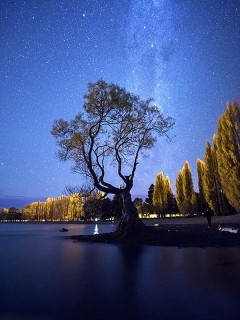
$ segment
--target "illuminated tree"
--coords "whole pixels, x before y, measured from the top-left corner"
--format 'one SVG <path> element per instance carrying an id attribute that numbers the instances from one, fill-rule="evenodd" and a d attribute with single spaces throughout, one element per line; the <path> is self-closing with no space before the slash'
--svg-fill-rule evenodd
<path id="1" fill-rule="evenodd" d="M 214 148 L 212 148 L 209 142 L 207 142 L 205 155 L 204 156 L 204 192 L 205 198 L 207 202 L 210 207 L 214 212 L 214 214 L 219 215 L 227 215 L 226 200 L 222 188 L 221 182 L 218 170 L 216 151 Z"/>
<path id="2" fill-rule="evenodd" d="M 62 209 L 61 219 L 68 220 L 70 220 L 69 213 L 70 201 L 70 197 L 66 196 L 61 196 L 61 211 Z M 80 214 L 79 215 L 80 217 Z M 77 217 L 78 219 L 78 216 Z"/>
<path id="3" fill-rule="evenodd" d="M 37 220 L 36 211 L 37 210 L 33 210 L 33 203 L 32 203 L 25 205 L 25 206 L 22 211 L 24 216 L 27 220 Z M 37 205 L 37 202 L 36 203 Z"/>
<path id="4" fill-rule="evenodd" d="M 9 209 L 5 208 L 3 208 L 0 212 L 0 220 L 6 220 L 7 218 L 7 214 L 8 216 Z"/>
<path id="5" fill-rule="evenodd" d="M 24 207 L 23 211 L 24 217 L 25 215 L 27 219 L 34 220 L 38 220 L 38 212 L 39 202 L 34 202 L 29 204 L 28 204 Z"/>
<path id="6" fill-rule="evenodd" d="M 228 200 L 233 207 L 240 213 L 240 109 L 236 101 L 232 103 L 228 103 L 227 107 L 223 115 L 219 119 L 216 134 L 214 138 L 214 145 L 216 152 L 217 158 L 218 170 L 221 181 L 222 188 Z"/>
<path id="7" fill-rule="evenodd" d="M 168 176 L 165 178 L 164 185 L 166 197 L 166 202 L 167 200 L 166 207 L 166 212 L 167 212 L 171 213 L 173 210 L 174 205 L 173 201 L 174 203 L 173 193 L 169 177 Z"/>
<path id="8" fill-rule="evenodd" d="M 190 167 L 188 161 L 186 161 L 182 169 L 178 174 L 178 178 L 176 180 L 176 190 L 177 198 L 176 198 L 179 209 L 182 214 L 193 214 L 197 209 L 197 201 L 196 196 L 194 190 L 192 177 Z"/>
<path id="9" fill-rule="evenodd" d="M 69 201 L 68 212 L 68 219 L 71 220 L 79 220 L 83 215 L 83 206 L 81 194 L 77 193 L 73 193 L 68 197 Z"/>
<path id="10" fill-rule="evenodd" d="M 205 210 L 210 208 L 209 207 L 205 198 L 204 189 L 204 171 L 205 165 L 203 161 L 199 159 L 197 161 L 197 166 L 198 180 L 199 198 L 199 211 L 204 213 L 205 212 L 207 211 Z"/>
<path id="11" fill-rule="evenodd" d="M 184 209 L 183 202 L 184 204 L 184 199 L 183 184 L 183 175 L 182 171 L 179 171 L 178 173 L 178 177 L 176 179 L 176 200 L 179 210 L 181 214 L 185 214 Z"/>
<path id="12" fill-rule="evenodd" d="M 54 212 L 54 198 L 47 198 L 46 203 L 45 201 L 45 206 L 46 208 L 45 207 L 46 212 L 47 220 L 53 220 Z"/>
<path id="13" fill-rule="evenodd" d="M 158 136 L 167 136 L 167 132 L 173 127 L 173 120 L 170 118 L 165 118 L 156 106 L 153 106 L 151 100 L 143 101 L 136 95 L 129 93 L 125 90 L 114 84 L 107 84 L 104 80 L 88 84 L 88 90 L 83 107 L 83 112 L 80 112 L 70 123 L 62 119 L 55 122 L 52 129 L 52 135 L 56 138 L 59 149 L 58 158 L 63 161 L 73 160 L 75 171 L 91 179 L 95 188 L 105 193 L 118 194 L 122 196 L 124 207 L 123 215 L 119 225 L 118 232 L 123 233 L 143 229 L 145 226 L 139 218 L 135 207 L 131 198 L 131 192 L 138 163 L 141 154 L 146 154 L 146 151 L 152 148 Z M 115 173 L 110 175 L 105 171 L 111 167 L 115 169 Z"/>
<path id="14" fill-rule="evenodd" d="M 171 186 L 169 177 L 164 178 L 164 176 L 163 172 L 161 172 L 156 176 L 156 180 L 153 191 L 154 190 L 152 199 L 154 211 L 158 214 L 165 215 L 166 213 L 171 211 L 172 204 L 173 200 L 173 194 Z"/>
<path id="15" fill-rule="evenodd" d="M 194 194 L 194 190 L 192 176 L 190 168 L 188 161 L 186 161 L 183 168 L 182 173 L 183 171 L 183 182 L 184 180 L 183 187 L 183 191 L 185 199 L 187 199 L 191 200 L 192 195 Z"/>
<path id="16" fill-rule="evenodd" d="M 152 199 L 154 211 L 159 215 L 163 214 L 165 212 L 166 206 L 166 200 L 167 202 L 165 191 L 165 181 L 164 177 L 163 172 L 160 172 L 160 173 L 156 175 L 156 181 L 154 186 L 153 199 Z"/>
<path id="17" fill-rule="evenodd" d="M 46 202 L 38 202 L 37 205 L 37 209 L 36 207 L 38 215 L 38 220 L 42 221 L 46 221 L 47 219 L 46 204 Z"/>

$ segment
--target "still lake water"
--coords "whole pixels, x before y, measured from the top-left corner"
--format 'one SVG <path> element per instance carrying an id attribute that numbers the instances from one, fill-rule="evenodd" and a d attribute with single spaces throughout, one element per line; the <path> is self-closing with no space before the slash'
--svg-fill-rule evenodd
<path id="1" fill-rule="evenodd" d="M 81 243 L 66 239 L 66 235 L 81 234 L 93 234 L 96 230 L 96 224 L 68 224 L 0 223 L 0 320 L 80 320 L 135 319 L 139 320 L 166 319 L 240 319 L 240 248 L 186 248 L 142 246 L 132 248 L 121 246 L 105 244 L 93 244 Z M 116 224 L 97 224 L 98 232 L 106 232 L 115 230 Z M 58 232 L 61 227 L 68 227 L 69 233 Z"/>

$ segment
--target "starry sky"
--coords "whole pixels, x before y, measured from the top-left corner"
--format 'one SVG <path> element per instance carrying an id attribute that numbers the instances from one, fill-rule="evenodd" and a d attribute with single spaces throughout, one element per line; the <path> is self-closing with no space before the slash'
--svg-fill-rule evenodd
<path id="1" fill-rule="evenodd" d="M 137 170 L 132 196 L 146 195 L 150 184 L 155 182 L 156 173 L 162 171 L 169 176 L 174 190 L 177 174 L 187 159 L 190 163 L 195 189 L 197 191 L 196 159 L 203 158 L 207 139 L 212 142 L 212 137 L 215 132 L 218 118 L 224 111 L 227 101 L 240 100 L 240 0 L 77 0 L 2 0 L 0 4 L 0 147 L 0 208 L 13 206 L 20 207 L 33 201 L 61 195 L 66 185 L 81 185 L 82 177 L 70 172 L 71 163 L 61 163 L 56 157 L 57 146 L 50 132 L 54 119 L 64 118 L 69 121 L 81 110 L 88 83 L 103 79 L 121 86 L 145 99 L 152 97 L 165 115 L 175 117 L 176 124 L 170 135 L 176 135 L 171 144 L 161 137 L 147 159 L 143 159 Z"/>

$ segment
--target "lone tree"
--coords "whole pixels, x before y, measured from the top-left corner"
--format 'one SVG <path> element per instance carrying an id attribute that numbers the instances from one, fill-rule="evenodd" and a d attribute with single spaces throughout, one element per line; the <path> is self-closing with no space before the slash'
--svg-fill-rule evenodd
<path id="1" fill-rule="evenodd" d="M 59 159 L 63 161 L 73 160 L 74 164 L 74 171 L 82 174 L 91 179 L 95 188 L 106 194 L 110 194 L 121 195 L 123 202 L 123 213 L 117 231 L 121 234 L 134 232 L 144 228 L 145 226 L 138 216 L 137 211 L 131 199 L 131 190 L 133 186 L 134 178 L 140 155 L 146 155 L 146 151 L 152 149 L 159 135 L 168 137 L 167 133 L 173 127 L 174 123 L 173 119 L 169 117 L 165 118 L 156 106 L 152 105 L 152 99 L 145 101 L 141 100 L 138 96 L 128 92 L 124 89 L 115 84 L 109 84 L 102 80 L 100 80 L 95 83 L 88 83 L 88 92 L 84 97 L 83 113 L 81 112 L 70 122 L 60 119 L 54 123 L 51 133 L 57 140 L 57 144 L 59 148 L 58 155 Z M 111 173 L 111 177 L 106 177 L 110 166 L 115 170 L 115 174 Z"/>

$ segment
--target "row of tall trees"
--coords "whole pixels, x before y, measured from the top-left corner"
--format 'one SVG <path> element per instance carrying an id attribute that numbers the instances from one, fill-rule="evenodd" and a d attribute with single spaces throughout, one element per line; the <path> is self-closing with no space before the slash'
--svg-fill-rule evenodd
<path id="1" fill-rule="evenodd" d="M 69 220 L 76 221 L 80 220 L 109 219 L 119 219 L 121 216 L 123 206 L 121 198 L 117 195 L 113 197 L 113 199 L 106 198 L 102 198 L 100 194 L 89 194 L 84 196 L 79 193 L 74 193 L 68 196 L 62 196 L 55 198 L 49 198 L 44 202 L 34 202 L 27 205 L 23 208 L 22 215 L 23 219 L 31 220 L 44 221 L 64 220 L 69 221 Z M 8 220 L 8 216 L 4 218 Z"/>
<path id="2" fill-rule="evenodd" d="M 83 196 L 79 193 L 74 193 L 68 196 L 62 196 L 55 198 L 47 198 L 47 200 L 42 202 L 33 202 L 27 205 L 21 210 L 13 207 L 9 209 L 4 208 L 0 212 L 0 220 L 12 221 L 21 220 L 44 221 L 71 221 L 86 220 L 88 221 L 97 219 L 100 220 L 118 220 L 121 218 L 123 207 L 123 203 L 121 198 L 119 195 L 115 195 L 112 199 L 104 198 L 99 194 L 92 194 Z M 136 206 L 140 206 L 142 203 L 142 199 L 136 198 Z"/>
<path id="3" fill-rule="evenodd" d="M 152 204 L 155 212 L 159 215 L 163 215 L 163 216 L 167 213 L 171 213 L 173 210 L 173 194 L 171 185 L 169 177 L 164 177 L 163 171 L 156 175 L 156 180 L 152 196 Z"/>
<path id="4" fill-rule="evenodd" d="M 210 142 L 207 142 L 206 149 L 203 161 L 198 159 L 197 162 L 199 182 L 199 190 L 203 203 L 207 203 L 216 215 L 225 215 L 235 212 L 240 213 L 240 109 L 237 103 L 238 102 L 228 103 L 225 113 L 219 118 L 216 133 L 213 138 L 213 146 L 211 146 Z"/>
<path id="5" fill-rule="evenodd" d="M 79 220 L 83 218 L 83 198 L 79 194 L 75 193 L 69 196 L 62 196 L 55 198 L 49 198 L 44 202 L 34 202 L 25 206 L 23 210 L 23 214 L 27 219 L 40 221 L 43 220 L 47 221 L 47 220 L 51 221 L 56 220 Z"/>
<path id="6" fill-rule="evenodd" d="M 197 213 L 199 207 L 198 202 L 199 200 L 197 194 L 194 190 L 192 176 L 190 168 L 189 163 L 186 161 L 183 167 L 179 172 L 176 181 L 176 196 L 174 196 L 171 185 L 169 177 L 164 177 L 163 172 L 157 173 L 156 178 L 155 185 L 151 185 L 148 192 L 148 197 L 146 200 L 147 203 L 152 206 L 153 212 L 159 216 L 164 216 L 167 214 L 179 213 L 183 215 L 191 215 Z"/>
<path id="7" fill-rule="evenodd" d="M 218 169 L 220 177 L 223 190 L 229 202 L 235 209 L 240 214 L 240 109 L 236 101 L 228 104 L 227 108 L 222 117 L 219 118 L 216 135 L 214 137 L 214 144 L 217 156 L 218 162 Z"/>
<path id="8" fill-rule="evenodd" d="M 176 199 L 177 207 L 174 208 L 174 199 L 169 178 L 164 178 L 163 172 L 157 173 L 155 185 L 150 186 L 146 202 L 152 206 L 155 213 L 162 215 L 166 213 L 170 213 L 173 208 L 183 214 L 191 214 L 204 213 L 210 210 L 216 215 L 226 215 L 234 213 L 240 213 L 240 109 L 236 101 L 228 104 L 224 114 L 219 118 L 216 133 L 213 138 L 213 146 L 207 141 L 204 160 L 197 159 L 198 186 L 199 190 L 198 194 L 194 190 L 192 176 L 189 163 L 186 161 L 183 167 L 179 172 L 176 181 Z"/>
<path id="9" fill-rule="evenodd" d="M 198 199 L 196 193 L 195 194 L 193 183 L 192 176 L 189 163 L 186 161 L 181 171 L 179 171 L 178 176 L 176 180 L 176 199 L 179 210 L 181 214 L 188 214 L 193 215 L 193 214 L 198 212 Z"/>

